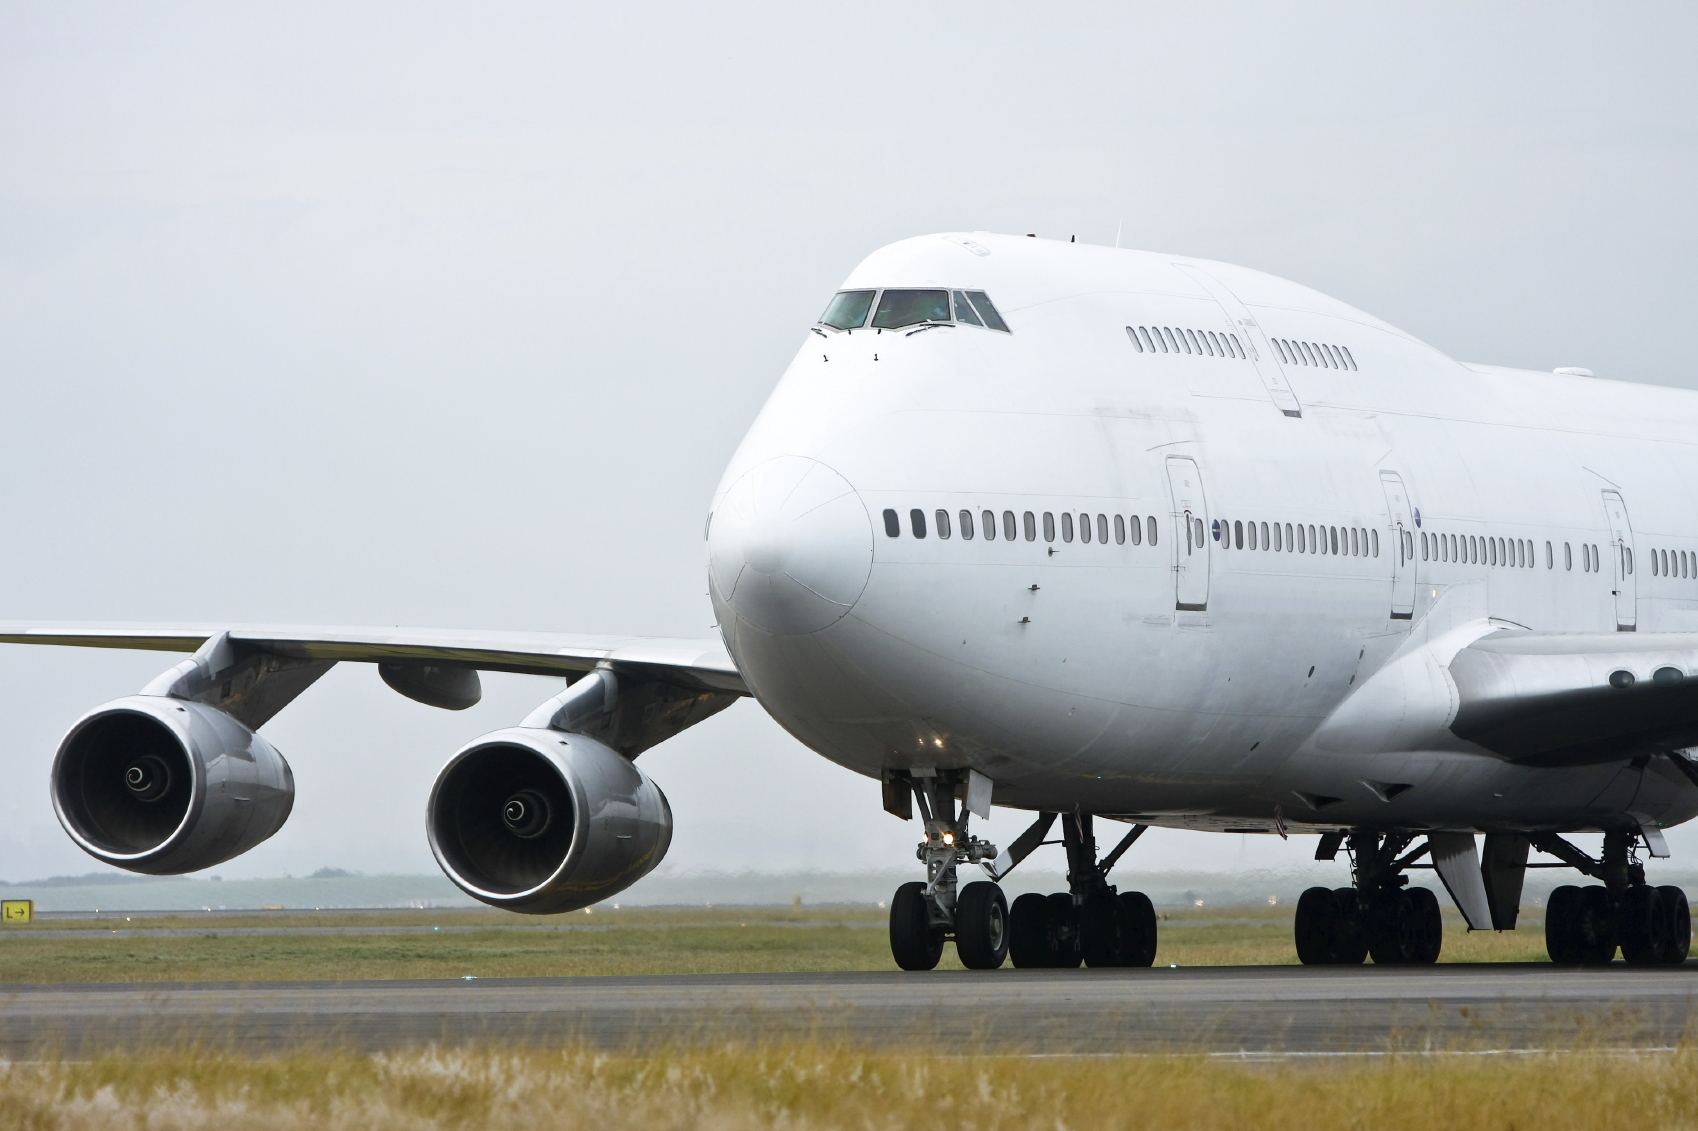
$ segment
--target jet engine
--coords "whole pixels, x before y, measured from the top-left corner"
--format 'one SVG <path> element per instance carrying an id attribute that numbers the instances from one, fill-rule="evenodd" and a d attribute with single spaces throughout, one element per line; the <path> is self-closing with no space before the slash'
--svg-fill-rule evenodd
<path id="1" fill-rule="evenodd" d="M 207 868 L 247 851 L 280 830 L 292 808 L 294 788 L 290 766 L 273 746 L 227 713 L 201 703 L 160 695 L 137 695 L 116 700 L 87 713 L 70 730 L 59 747 L 51 773 L 51 799 L 60 822 L 77 845 L 100 860 L 131 871 L 159 875 L 179 874 Z"/>
<path id="2" fill-rule="evenodd" d="M 427 834 L 437 861 L 454 884 L 481 901 L 518 912 L 544 914 L 577 910 L 612 896 L 647 874 L 662 860 L 671 842 L 672 814 L 662 791 L 626 758 L 595 739 L 577 733 L 523 726 L 491 732 L 456 752 L 436 779 L 427 807 Z"/>

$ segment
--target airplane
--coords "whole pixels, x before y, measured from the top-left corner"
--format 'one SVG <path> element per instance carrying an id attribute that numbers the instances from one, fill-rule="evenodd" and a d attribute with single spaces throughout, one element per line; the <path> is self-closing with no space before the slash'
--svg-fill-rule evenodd
<path id="1" fill-rule="evenodd" d="M 1430 964 L 1442 949 L 1441 905 L 1410 873 L 1432 869 L 1471 929 L 1515 929 L 1527 868 L 1568 867 L 1597 882 L 1556 888 L 1545 911 L 1546 949 L 1558 964 L 1678 964 L 1688 957 L 1692 923 L 1685 893 L 1646 881 L 1643 858 L 1668 855 L 1663 830 L 1698 815 L 1698 508 L 1684 465 L 1698 437 L 1698 393 L 1597 379 L 1578 367 L 1548 373 L 1458 362 L 1390 325 L 1302 285 L 1224 262 L 1015 235 L 948 232 L 902 240 L 868 255 L 834 294 L 744 438 L 713 495 L 703 534 L 719 640 L 294 626 L 16 623 L 0 625 L 0 642 L 147 649 L 191 654 L 137 693 L 97 707 L 73 723 L 52 762 L 51 802 L 71 840 L 106 864 L 154 875 L 204 870 L 255 846 L 283 826 L 294 798 L 288 763 L 258 731 L 337 662 L 371 663 L 400 695 L 450 711 L 478 702 L 480 670 L 562 676 L 567 686 L 520 721 L 454 751 L 429 793 L 425 833 L 445 875 L 474 899 L 522 913 L 553 914 L 606 900 L 655 868 L 671 843 L 671 809 L 635 760 L 645 750 L 749 696 L 810 750 L 879 783 L 883 809 L 918 824 L 923 874 L 889 901 L 892 960 L 904 970 L 934 969 L 949 941 L 967 968 L 1150 966 L 1158 945 L 1150 899 L 1109 883 L 1110 872 L 1148 827 L 1317 839 L 1316 859 L 1348 858 L 1351 883 L 1303 892 L 1293 919 L 1304 964 Z M 1007 901 L 998 882 L 1041 844 L 1064 846 L 1069 891 Z M 1033 813 L 1033 824 L 1002 850 L 970 831 L 995 805 Z M 1103 820 L 1126 829 L 1106 854 L 1095 839 Z M 1597 858 L 1567 836 L 1602 832 Z"/>

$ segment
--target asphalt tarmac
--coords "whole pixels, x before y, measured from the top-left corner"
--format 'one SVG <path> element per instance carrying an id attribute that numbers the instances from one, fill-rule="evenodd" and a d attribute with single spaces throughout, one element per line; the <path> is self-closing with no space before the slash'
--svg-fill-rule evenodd
<path id="1" fill-rule="evenodd" d="M 960 1052 L 1093 1053 L 1172 1050 L 1254 1055 L 1449 1050 L 1494 1051 L 1574 1046 L 1665 1047 L 1681 1043 L 1698 1017 L 1698 963 L 1672 968 L 1630 968 L 1578 970 L 1539 964 L 1441 965 L 1421 968 L 1203 967 L 1180 969 L 660 976 L 444 981 L 30 985 L 0 986 L 0 1058 L 177 1043 L 261 1053 L 303 1046 L 372 1050 L 489 1040 L 533 1044 L 581 1041 L 611 1048 L 810 1039 L 883 1047 L 920 1046 Z"/>

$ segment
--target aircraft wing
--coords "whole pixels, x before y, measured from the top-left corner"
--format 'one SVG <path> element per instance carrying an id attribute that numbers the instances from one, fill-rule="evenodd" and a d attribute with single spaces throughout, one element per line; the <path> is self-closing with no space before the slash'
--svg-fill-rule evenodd
<path id="1" fill-rule="evenodd" d="M 0 643 L 61 645 L 194 653 L 220 632 L 245 649 L 299 660 L 439 663 L 480 670 L 560 676 L 589 671 L 601 662 L 702 689 L 745 695 L 750 693 L 720 640 L 436 629 L 200 624 L 0 622 Z"/>
<path id="2" fill-rule="evenodd" d="M 1460 699 L 1450 731 L 1512 761 L 1531 766 L 1566 766 L 1613 761 L 1698 747 L 1698 633 L 1545 634 L 1513 630 L 1492 633 L 1461 649 L 1448 665 Z"/>

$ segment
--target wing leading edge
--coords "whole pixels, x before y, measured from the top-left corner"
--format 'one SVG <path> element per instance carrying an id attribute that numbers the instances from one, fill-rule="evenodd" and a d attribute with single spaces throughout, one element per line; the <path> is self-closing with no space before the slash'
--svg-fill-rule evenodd
<path id="1" fill-rule="evenodd" d="M 571 677 L 606 663 L 618 669 L 700 689 L 748 696 L 749 692 L 722 642 L 716 640 L 434 629 L 248 625 L 0 622 L 0 643 L 95 647 L 193 653 L 221 634 L 241 649 L 295 660 L 438 664 L 478 670 Z"/>

